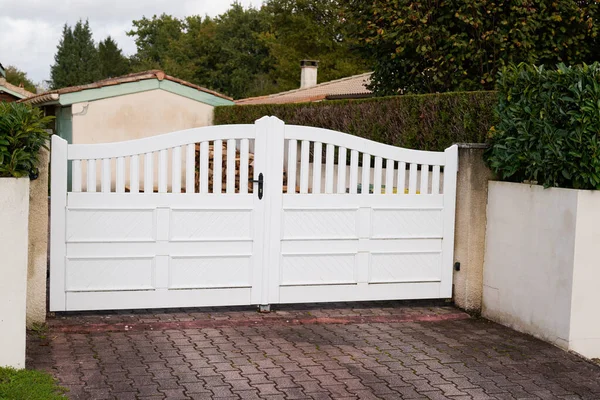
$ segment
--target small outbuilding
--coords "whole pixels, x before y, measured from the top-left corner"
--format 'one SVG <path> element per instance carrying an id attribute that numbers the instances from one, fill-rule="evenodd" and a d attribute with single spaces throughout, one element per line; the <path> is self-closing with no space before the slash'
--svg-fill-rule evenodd
<path id="1" fill-rule="evenodd" d="M 168 75 L 160 70 L 152 70 L 111 78 L 86 85 L 62 88 L 33 96 L 20 101 L 44 108 L 47 115 L 56 115 L 55 133 L 70 143 L 81 144 L 103 143 L 137 139 L 190 128 L 212 125 L 214 106 L 234 105 L 231 98 L 216 92 Z"/>

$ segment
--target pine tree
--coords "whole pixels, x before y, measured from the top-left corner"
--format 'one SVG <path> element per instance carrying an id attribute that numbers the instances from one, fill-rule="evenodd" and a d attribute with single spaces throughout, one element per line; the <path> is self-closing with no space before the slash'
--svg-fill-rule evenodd
<path id="1" fill-rule="evenodd" d="M 87 20 L 83 23 L 80 19 L 73 28 L 69 27 L 66 23 L 63 29 L 63 35 L 57 47 L 57 52 L 55 55 L 55 64 L 51 66 L 51 72 L 52 88 L 57 89 L 57 88 L 81 85 L 93 82 L 101 78 L 99 56 L 92 37 L 92 33 Z"/>
<path id="2" fill-rule="evenodd" d="M 122 53 L 117 44 L 109 35 L 105 40 L 100 42 L 98 46 L 99 59 L 100 63 L 101 79 L 115 77 L 127 74 L 130 70 L 129 61 Z"/>

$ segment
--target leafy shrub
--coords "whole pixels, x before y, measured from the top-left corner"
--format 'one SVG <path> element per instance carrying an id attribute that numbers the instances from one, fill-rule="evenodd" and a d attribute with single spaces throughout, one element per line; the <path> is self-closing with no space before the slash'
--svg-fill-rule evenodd
<path id="1" fill-rule="evenodd" d="M 45 131 L 53 117 L 44 117 L 42 111 L 38 108 L 34 108 L 29 105 L 11 102 L 0 103 L 0 177 L 23 177 L 37 174 L 38 155 L 41 148 L 46 148 L 49 134 Z"/>
<path id="2" fill-rule="evenodd" d="M 265 115 L 276 116 L 289 124 L 320 127 L 339 131 L 391 145 L 424 150 L 440 151 L 457 142 L 485 142 L 488 130 L 495 122 L 494 108 L 497 102 L 496 92 L 462 92 L 438 94 L 394 96 L 357 100 L 327 101 L 316 103 L 228 106 L 216 107 L 214 121 L 215 125 L 226 124 L 244 124 L 251 123 Z"/>
<path id="3" fill-rule="evenodd" d="M 506 67 L 498 75 L 499 102 L 497 108 L 499 123 L 490 132 L 492 146 L 485 155 L 489 166 L 501 179 L 519 182 L 525 181 L 536 182 L 547 187 L 560 187 L 582 189 L 600 189 L 600 64 L 595 64 L 570 67 L 560 64 L 554 69 L 522 64 Z"/>

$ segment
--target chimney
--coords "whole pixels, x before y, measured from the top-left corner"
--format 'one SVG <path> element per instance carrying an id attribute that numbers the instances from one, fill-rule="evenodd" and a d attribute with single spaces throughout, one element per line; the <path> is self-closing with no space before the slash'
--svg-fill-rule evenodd
<path id="1" fill-rule="evenodd" d="M 301 68 L 301 79 L 300 88 L 308 88 L 317 85 L 317 75 L 318 61 L 314 60 L 303 60 L 300 62 Z"/>

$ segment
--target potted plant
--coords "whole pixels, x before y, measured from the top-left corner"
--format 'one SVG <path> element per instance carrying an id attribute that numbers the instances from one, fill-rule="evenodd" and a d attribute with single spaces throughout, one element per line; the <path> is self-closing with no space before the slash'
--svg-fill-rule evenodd
<path id="1" fill-rule="evenodd" d="M 41 148 L 46 146 L 48 139 L 47 126 L 53 117 L 44 117 L 40 109 L 36 109 L 24 104 L 10 103 L 0 103 L 0 273 L 0 330 L 2 330 L 4 339 L 0 342 L 0 366 L 25 368 L 25 332 L 28 236 L 29 185 L 30 177 L 35 177 L 37 173 L 38 154 Z"/>
<path id="2" fill-rule="evenodd" d="M 489 182 L 486 245 L 484 269 L 483 315 L 487 317 L 591 358 L 600 357 L 600 319 L 597 311 L 600 306 L 600 260 L 597 255 L 600 244 L 600 123 L 600 64 L 569 67 L 561 64 L 551 69 L 522 64 L 505 68 L 498 76 L 499 102 L 497 108 L 499 123 L 491 131 L 491 146 L 486 155 L 488 166 L 505 182 Z"/>

